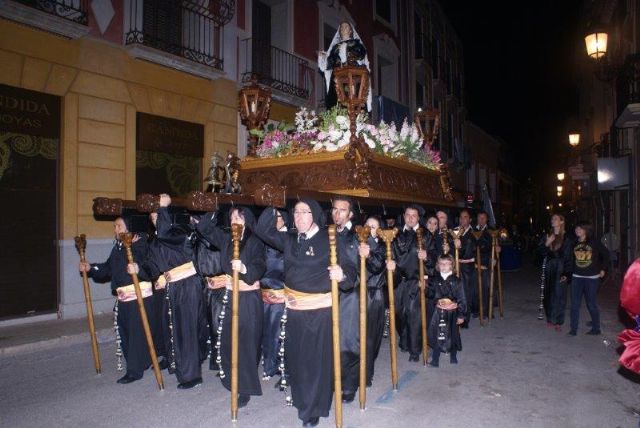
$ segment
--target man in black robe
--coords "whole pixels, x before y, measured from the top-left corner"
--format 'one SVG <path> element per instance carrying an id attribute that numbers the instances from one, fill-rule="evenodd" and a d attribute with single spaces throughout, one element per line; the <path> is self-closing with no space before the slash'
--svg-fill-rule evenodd
<path id="1" fill-rule="evenodd" d="M 231 278 L 234 270 L 239 271 L 239 289 L 238 314 L 239 318 L 238 347 L 238 407 L 244 407 L 248 404 L 251 395 L 263 395 L 257 371 L 261 353 L 260 347 L 262 334 L 263 306 L 259 281 L 265 271 L 265 257 L 264 243 L 252 232 L 255 228 L 255 220 L 251 211 L 245 207 L 232 207 L 229 212 L 230 225 L 237 224 L 244 226 L 240 242 L 240 259 L 233 259 L 233 243 L 230 232 L 226 232 L 207 221 L 213 217 L 212 213 L 205 215 L 199 224 L 199 229 L 208 241 L 220 251 L 221 268 L 227 277 L 226 292 L 226 306 L 220 316 L 222 323 L 218 331 L 220 345 L 216 344 L 221 350 L 215 361 L 221 365 L 220 377 L 224 387 L 231 391 L 231 310 L 233 302 Z"/>
<path id="2" fill-rule="evenodd" d="M 120 234 L 128 232 L 128 227 L 123 217 L 118 217 L 114 222 L 115 243 L 107 260 L 102 263 L 79 262 L 79 272 L 87 272 L 88 276 L 97 282 L 104 282 L 111 281 L 112 294 L 117 297 L 114 309 L 120 343 L 127 367 L 126 374 L 116 381 L 121 384 L 127 384 L 143 378 L 143 372 L 150 366 L 151 361 L 142 324 L 132 279 L 128 271 L 128 261 L 126 251 L 120 239 Z M 136 234 L 133 239 L 132 250 L 134 260 L 146 260 L 148 248 L 146 238 Z M 151 283 L 142 281 L 140 285 L 143 296 L 143 300 L 148 319 L 153 320 L 154 314 Z M 140 279 L 145 279 L 142 274 Z"/>
<path id="3" fill-rule="evenodd" d="M 492 239 L 489 233 L 490 228 L 488 225 L 488 214 L 484 211 L 479 211 L 477 215 L 477 222 L 475 230 L 481 232 L 480 238 L 475 242 L 480 251 L 481 275 L 481 281 L 483 296 L 483 301 L 484 317 L 488 317 L 489 297 L 489 288 L 491 253 L 491 243 Z M 476 293 L 474 300 L 469 302 L 473 316 L 478 316 L 479 306 L 479 298 Z M 477 284 L 477 267 L 476 270 L 476 277 L 474 280 Z M 497 303 L 497 293 L 493 300 Z"/>
<path id="4" fill-rule="evenodd" d="M 399 285 L 396 290 L 396 324 L 399 337 L 399 345 L 401 350 L 410 354 L 409 361 L 418 361 L 422 347 L 420 302 L 419 297 L 419 263 L 423 263 L 426 272 L 426 264 L 427 256 L 425 236 L 423 234 L 423 250 L 418 250 L 416 231 L 420 226 L 420 220 L 424 213 L 424 209 L 418 205 L 410 205 L 405 210 L 403 217 L 404 227 L 393 242 L 394 263 L 387 267 L 394 271 L 395 283 Z"/>
<path id="5" fill-rule="evenodd" d="M 157 244 L 151 247 L 147 261 L 142 267 L 149 277 L 158 277 L 158 288 L 165 288 L 166 308 L 165 325 L 166 349 L 170 371 L 175 372 L 179 384 L 178 389 L 189 389 L 202 383 L 201 364 L 206 355 L 206 318 L 203 294 L 203 279 L 196 271 L 193 261 L 193 245 L 191 239 L 193 228 L 188 225 L 173 224 L 168 208 L 172 202 L 169 195 L 163 193 L 160 197 L 160 207 L 157 211 Z"/>
<path id="6" fill-rule="evenodd" d="M 366 258 L 367 281 L 367 364 L 367 386 L 371 386 L 374 373 L 374 366 L 380 349 L 385 327 L 385 295 L 387 291 L 387 285 L 385 268 L 386 254 L 386 248 L 384 242 L 379 239 L 377 233 L 380 228 L 381 223 L 378 217 L 372 216 L 367 219 L 366 224 L 370 229 L 370 235 L 366 243 L 360 244 L 359 253 L 360 257 Z"/>
<path id="7" fill-rule="evenodd" d="M 430 366 L 438 367 L 441 352 L 450 353 L 450 364 L 457 364 L 457 352 L 462 350 L 460 334 L 458 326 L 464 322 L 464 316 L 467 311 L 464 290 L 461 279 L 455 276 L 452 270 L 453 260 L 450 255 L 439 256 L 438 263 L 438 274 L 431 278 L 428 287 L 428 293 L 436 302 L 436 311 L 431 320 L 428 331 L 429 341 L 433 351 Z"/>
<path id="8" fill-rule="evenodd" d="M 298 410 L 298 416 L 305 426 L 316 426 L 321 418 L 329 415 L 333 393 L 333 370 L 331 284 L 332 279 L 348 284 L 356 277 L 356 268 L 344 254 L 338 253 L 338 265 L 330 267 L 329 242 L 324 215 L 319 204 L 312 199 L 304 198 L 294 205 L 293 218 L 297 234 L 281 233 L 276 229 L 275 224 L 277 210 L 273 208 L 265 209 L 259 219 L 255 233 L 267 244 L 283 252 L 285 263 L 285 294 L 287 310 L 287 321 L 283 330 L 287 374 L 291 388 L 292 403 Z"/>
<path id="9" fill-rule="evenodd" d="M 475 269 L 476 243 L 472 233 L 471 220 L 470 214 L 468 210 L 464 209 L 460 211 L 459 220 L 459 225 L 458 229 L 461 234 L 460 238 L 454 241 L 455 248 L 458 248 L 458 254 L 460 269 L 460 276 L 463 282 L 465 294 L 467 302 L 472 302 L 477 296 L 477 280 L 474 273 Z M 468 306 L 465 315 L 465 322 L 461 328 L 468 328 L 470 316 L 470 309 Z"/>
<path id="10" fill-rule="evenodd" d="M 343 402 L 348 403 L 353 402 L 359 383 L 359 357 L 360 353 L 359 310 L 359 275 L 342 282 L 340 289 L 340 320 L 342 395 Z M 337 228 L 337 236 L 338 250 L 344 257 L 348 257 L 353 266 L 359 266 L 358 254 L 359 242 L 352 223 L 353 214 L 353 202 L 350 198 L 343 196 L 338 196 L 333 199 L 332 214 L 332 219 Z"/>

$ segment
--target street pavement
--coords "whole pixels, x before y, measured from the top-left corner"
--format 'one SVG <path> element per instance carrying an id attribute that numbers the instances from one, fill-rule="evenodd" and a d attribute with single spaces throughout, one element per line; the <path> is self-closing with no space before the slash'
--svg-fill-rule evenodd
<path id="1" fill-rule="evenodd" d="M 388 340 L 383 341 L 373 386 L 367 389 L 367 409 L 360 412 L 357 400 L 344 406 L 344 427 L 637 427 L 640 409 L 640 383 L 619 373 L 616 336 L 623 326 L 617 321 L 617 291 L 613 285 L 603 287 L 599 297 L 603 321 L 603 336 L 585 336 L 586 326 L 574 337 L 548 329 L 545 322 L 537 320 L 539 288 L 539 270 L 529 267 L 517 272 L 505 273 L 505 316 L 481 328 L 474 319 L 469 330 L 462 330 L 463 351 L 458 354 L 459 365 L 451 365 L 447 356 L 442 356 L 439 368 L 424 367 L 419 363 L 409 363 L 407 354 L 398 352 L 399 391 L 391 391 Z M 116 371 L 115 341 L 102 330 L 100 349 L 104 374 L 95 375 L 88 337 L 77 332 L 65 339 L 47 340 L 34 333 L 32 342 L 9 347 L 1 340 L 0 357 L 0 427 L 112 427 L 291 427 L 300 426 L 295 409 L 284 405 L 284 395 L 273 387 L 275 378 L 263 383 L 263 396 L 252 398 L 247 408 L 240 409 L 238 422 L 230 423 L 229 394 L 205 363 L 203 386 L 187 391 L 178 390 L 175 378 L 163 370 L 166 390 L 159 392 L 152 371 L 146 372 L 143 380 L 121 386 L 115 382 L 123 373 Z M 329 418 L 321 418 L 320 427 L 334 426 L 332 413 Z M 590 318 L 583 307 L 581 326 Z M 8 336 L 8 330 L 0 328 L 0 338 Z"/>

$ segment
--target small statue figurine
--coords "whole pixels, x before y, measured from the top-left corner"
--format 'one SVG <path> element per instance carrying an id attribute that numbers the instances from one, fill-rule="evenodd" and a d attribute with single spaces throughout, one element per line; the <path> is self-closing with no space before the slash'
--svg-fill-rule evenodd
<path id="1" fill-rule="evenodd" d="M 217 150 L 212 157 L 211 155 L 211 165 L 208 171 L 208 174 L 204 181 L 209 183 L 207 187 L 206 192 L 212 192 L 219 193 L 222 189 L 223 183 L 220 179 L 220 173 L 223 172 L 221 167 L 219 165 L 222 159 Z"/>
<path id="2" fill-rule="evenodd" d="M 224 193 L 230 194 L 231 193 L 241 193 L 240 184 L 238 183 L 239 171 L 239 159 L 233 152 L 228 152 L 226 160 L 225 171 L 225 180 Z"/>

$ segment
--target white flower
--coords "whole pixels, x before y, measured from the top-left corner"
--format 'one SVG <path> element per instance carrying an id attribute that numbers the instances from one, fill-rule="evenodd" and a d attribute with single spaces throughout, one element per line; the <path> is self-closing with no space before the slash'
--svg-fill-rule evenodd
<path id="1" fill-rule="evenodd" d="M 336 151 L 338 150 L 338 146 L 336 144 L 330 143 L 325 143 L 325 145 L 324 146 L 327 151 L 331 152 Z"/>
<path id="2" fill-rule="evenodd" d="M 348 117 L 342 115 L 338 115 L 337 117 L 336 115 L 336 123 L 342 128 L 347 128 L 349 125 L 349 121 Z"/>
<path id="3" fill-rule="evenodd" d="M 402 125 L 400 133 L 400 138 L 404 140 L 405 139 L 410 135 L 411 130 L 409 126 L 406 118 L 405 118 Z"/>
<path id="4" fill-rule="evenodd" d="M 364 136 L 364 140 L 367 145 L 372 149 L 374 149 L 376 145 L 374 140 L 370 138 L 365 134 Z"/>
<path id="5" fill-rule="evenodd" d="M 342 137 L 343 133 L 341 130 L 333 129 L 335 128 L 330 128 L 328 133 L 329 135 L 329 140 L 333 142 L 337 141 Z"/>

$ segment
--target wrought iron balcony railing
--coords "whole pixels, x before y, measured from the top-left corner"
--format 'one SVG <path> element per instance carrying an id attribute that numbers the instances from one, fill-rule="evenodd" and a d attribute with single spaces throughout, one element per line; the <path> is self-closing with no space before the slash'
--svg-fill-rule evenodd
<path id="1" fill-rule="evenodd" d="M 15 0 L 19 3 L 64 19 L 83 25 L 87 25 L 88 21 L 88 0 Z"/>
<path id="2" fill-rule="evenodd" d="M 130 0 L 124 3 L 128 10 L 125 11 L 125 45 L 141 44 L 219 70 L 223 69 L 222 41 L 224 20 L 221 21 L 219 6 L 216 2 L 201 0 Z"/>
<path id="3" fill-rule="evenodd" d="M 278 48 L 258 39 L 247 38 L 241 41 L 241 50 L 243 57 L 244 65 L 242 69 L 242 82 L 248 82 L 253 76 L 257 77 L 259 83 L 263 84 L 283 93 L 306 101 L 310 98 L 315 72 L 309 65 L 308 61 L 284 50 Z"/>

